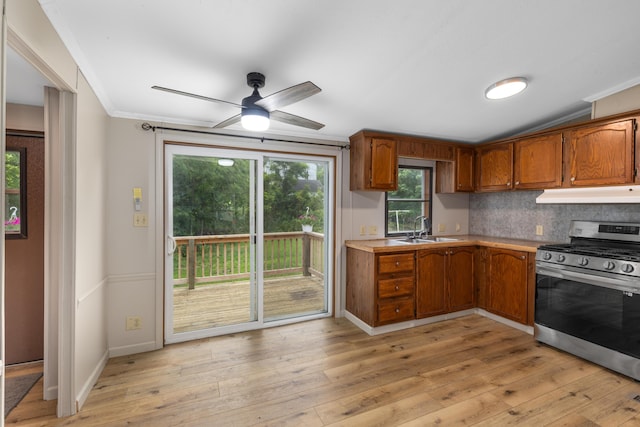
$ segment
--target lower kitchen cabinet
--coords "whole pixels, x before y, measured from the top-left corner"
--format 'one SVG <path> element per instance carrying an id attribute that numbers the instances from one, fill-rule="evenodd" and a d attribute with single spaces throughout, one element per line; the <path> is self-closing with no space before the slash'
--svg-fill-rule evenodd
<path id="1" fill-rule="evenodd" d="M 479 250 L 476 259 L 478 263 L 477 277 L 478 306 L 503 317 L 520 323 L 533 325 L 533 299 L 530 291 L 535 286 L 534 266 L 534 257 L 523 251 L 493 248 Z"/>
<path id="2" fill-rule="evenodd" d="M 376 254 L 347 247 L 347 261 L 346 308 L 349 312 L 371 326 L 378 326 L 403 321 L 415 319 L 415 251 L 381 254 Z"/>
<path id="3" fill-rule="evenodd" d="M 533 326 L 535 291 L 535 252 L 530 252 L 482 246 L 463 246 L 445 247 L 439 246 L 399 252 L 373 252 L 347 247 L 346 310 L 370 326 L 374 327 L 461 311 L 478 307 L 510 320 Z"/>
<path id="4" fill-rule="evenodd" d="M 454 248 L 426 249 L 417 251 L 416 270 L 416 317 L 421 318 L 473 308 L 475 306 L 473 266 L 474 262 L 474 247 L 456 247 Z"/>

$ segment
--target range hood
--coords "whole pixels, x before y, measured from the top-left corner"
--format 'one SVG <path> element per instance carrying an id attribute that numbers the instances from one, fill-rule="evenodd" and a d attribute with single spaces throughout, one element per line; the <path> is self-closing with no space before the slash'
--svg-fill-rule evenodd
<path id="1" fill-rule="evenodd" d="M 592 204 L 609 203 L 613 204 L 622 203 L 640 203 L 640 185 L 632 186 L 618 186 L 596 187 L 583 188 L 553 189 L 545 190 L 541 195 L 536 198 L 536 203 L 541 204 Z"/>

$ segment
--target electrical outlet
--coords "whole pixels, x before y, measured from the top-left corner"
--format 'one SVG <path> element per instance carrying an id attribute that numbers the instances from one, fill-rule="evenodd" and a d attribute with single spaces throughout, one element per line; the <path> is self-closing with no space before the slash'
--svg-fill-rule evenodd
<path id="1" fill-rule="evenodd" d="M 541 225 L 536 225 L 536 235 L 541 236 L 543 235 L 543 226 Z"/>
<path id="2" fill-rule="evenodd" d="M 132 330 L 137 330 L 142 328 L 142 322 L 141 317 L 137 316 L 127 316 L 126 319 L 126 329 L 127 331 Z"/>
<path id="3" fill-rule="evenodd" d="M 362 236 L 366 234 L 366 227 L 365 225 L 361 225 L 360 228 L 360 235 Z"/>
<path id="4" fill-rule="evenodd" d="M 446 232 L 446 224 L 438 224 L 438 232 Z"/>
<path id="5" fill-rule="evenodd" d="M 148 218 L 146 214 L 142 213 L 134 213 L 134 217 L 133 222 L 135 227 L 147 227 L 148 225 Z"/>
<path id="6" fill-rule="evenodd" d="M 455 228 L 456 232 L 460 232 L 461 230 L 461 225 L 457 223 Z"/>
<path id="7" fill-rule="evenodd" d="M 369 229 L 368 232 L 369 235 L 376 235 L 377 233 L 377 226 L 373 225 L 371 225 L 367 228 Z"/>

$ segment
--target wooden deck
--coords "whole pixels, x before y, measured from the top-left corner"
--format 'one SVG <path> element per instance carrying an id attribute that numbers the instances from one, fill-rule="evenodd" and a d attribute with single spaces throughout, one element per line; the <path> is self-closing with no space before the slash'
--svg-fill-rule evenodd
<path id="1" fill-rule="evenodd" d="M 483 317 L 473 315 L 392 333 L 369 336 L 344 319 L 330 318 L 171 345 L 157 351 L 110 359 L 82 409 L 77 415 L 64 419 L 55 419 L 55 402 L 42 402 L 42 379 L 6 419 L 6 425 L 29 426 L 249 426 L 509 426 L 640 426 L 640 384 L 631 379 L 537 342 L 529 335 Z"/>
<path id="2" fill-rule="evenodd" d="M 192 291 L 185 287 L 175 288 L 173 297 L 174 301 L 174 333 L 185 332 L 248 322 L 252 320 L 250 306 L 250 285 L 247 281 L 216 284 L 198 285 Z M 271 320 L 309 314 L 326 312 L 323 279 L 315 276 L 307 276 L 297 275 L 283 278 L 266 278 L 264 286 L 264 314 L 266 320 Z"/>

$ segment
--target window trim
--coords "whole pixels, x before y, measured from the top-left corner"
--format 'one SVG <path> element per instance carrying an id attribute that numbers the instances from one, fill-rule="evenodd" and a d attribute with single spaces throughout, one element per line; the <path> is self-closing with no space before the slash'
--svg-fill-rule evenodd
<path id="1" fill-rule="evenodd" d="M 391 199 L 391 201 L 401 200 L 404 201 L 419 201 L 423 202 L 423 214 L 433 221 L 432 217 L 433 205 L 433 192 L 434 166 L 432 165 L 416 165 L 400 164 L 398 167 L 398 181 L 400 178 L 400 169 L 414 169 L 423 170 L 425 173 L 425 177 L 428 176 L 429 180 L 429 185 L 423 184 L 423 191 L 425 192 L 422 199 Z M 385 193 L 384 221 L 385 237 L 392 237 L 405 236 L 407 231 L 397 232 L 389 232 L 388 226 L 389 224 L 388 218 L 389 196 L 389 191 Z"/>

